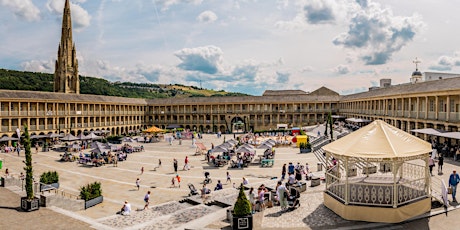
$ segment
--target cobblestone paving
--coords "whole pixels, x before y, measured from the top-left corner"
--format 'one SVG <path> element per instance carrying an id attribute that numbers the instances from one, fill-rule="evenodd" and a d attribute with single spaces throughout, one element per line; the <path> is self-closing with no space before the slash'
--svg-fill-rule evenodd
<path id="1" fill-rule="evenodd" d="M 202 217 L 211 213 L 215 211 L 215 209 L 206 206 L 200 205 L 200 206 L 185 210 L 185 211 L 173 214 L 172 216 L 166 219 L 163 219 L 153 224 L 141 229 L 146 230 L 169 229 L 174 229 L 182 225 L 194 220 Z"/>

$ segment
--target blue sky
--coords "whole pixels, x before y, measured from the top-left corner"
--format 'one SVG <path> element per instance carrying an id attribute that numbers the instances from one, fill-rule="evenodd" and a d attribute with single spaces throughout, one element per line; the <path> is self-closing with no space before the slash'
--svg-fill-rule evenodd
<path id="1" fill-rule="evenodd" d="M 71 0 L 71 6 L 74 34 L 81 75 L 104 78 L 113 81 L 120 81 L 193 85 L 205 88 L 261 95 L 264 90 L 291 89 L 300 89 L 308 92 L 324 86 L 343 94 L 365 91 L 369 86 L 376 86 L 381 78 L 392 78 L 394 84 L 407 83 L 414 68 L 413 60 L 418 56 L 420 71 L 460 73 L 460 56 L 458 43 L 460 18 L 457 1 L 441 0 L 402 1 L 398 0 L 339 0 L 143 0 Z M 64 0 L 0 0 L 0 68 L 53 73 L 59 41 Z"/>

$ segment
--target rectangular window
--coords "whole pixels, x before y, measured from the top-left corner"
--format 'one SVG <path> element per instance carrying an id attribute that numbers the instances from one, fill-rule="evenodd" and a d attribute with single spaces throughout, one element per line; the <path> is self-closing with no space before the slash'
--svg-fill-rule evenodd
<path id="1" fill-rule="evenodd" d="M 429 102 L 429 111 L 432 112 L 434 111 L 435 105 L 435 101 L 432 99 L 430 99 Z"/>
<path id="2" fill-rule="evenodd" d="M 441 112 L 446 112 L 444 110 L 445 106 L 445 102 L 444 99 L 439 99 L 439 109 L 438 107 L 440 113 Z"/>
<path id="3" fill-rule="evenodd" d="M 455 112 L 455 100 L 454 99 L 450 99 L 450 105 L 449 112 Z"/>

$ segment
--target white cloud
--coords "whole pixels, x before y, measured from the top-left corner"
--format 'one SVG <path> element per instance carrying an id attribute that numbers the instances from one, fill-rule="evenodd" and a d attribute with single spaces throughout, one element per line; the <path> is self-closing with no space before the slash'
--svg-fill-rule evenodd
<path id="1" fill-rule="evenodd" d="M 23 70 L 26 71 L 35 72 L 50 73 L 54 73 L 54 67 L 55 62 L 51 60 L 45 61 L 36 60 L 32 60 L 30 61 L 22 62 L 20 65 Z"/>
<path id="2" fill-rule="evenodd" d="M 336 66 L 333 71 L 334 72 L 338 74 L 344 75 L 345 74 L 349 73 L 350 71 L 350 70 L 349 66 L 345 65 L 341 65 L 343 64 Z"/>
<path id="3" fill-rule="evenodd" d="M 184 4 L 188 4 L 199 5 L 204 1 L 202 0 L 153 0 L 154 4 L 158 4 L 160 7 L 162 11 L 164 11 L 168 10 L 171 6 L 175 5 Z"/>
<path id="4" fill-rule="evenodd" d="M 91 22 L 91 17 L 89 13 L 79 5 L 72 2 L 70 2 L 71 12 L 72 16 L 73 28 L 77 31 L 81 30 L 89 26 Z M 49 11 L 55 14 L 60 16 L 62 18 L 63 11 L 64 5 L 65 2 L 60 0 L 48 0 L 48 1 L 46 5 Z M 82 3 L 86 1 L 78 1 L 76 2 Z"/>
<path id="5" fill-rule="evenodd" d="M 16 16 L 20 18 L 25 19 L 28 21 L 36 21 L 40 19 L 40 10 L 36 7 L 32 1 L 33 0 L 0 0 L 0 5 L 2 5 L 13 11 L 13 12 Z"/>
<path id="6" fill-rule="evenodd" d="M 450 56 L 444 55 L 440 56 L 430 67 L 429 65 L 429 69 L 433 70 L 442 71 L 448 71 L 452 70 L 452 68 L 456 66 L 460 66 L 460 54 L 458 53 L 454 53 L 454 55 Z"/>
<path id="7" fill-rule="evenodd" d="M 209 74 L 213 74 L 220 73 L 222 70 L 223 54 L 222 50 L 218 47 L 214 46 L 204 46 L 206 47 L 187 48 L 177 51 L 173 54 L 177 57 L 183 62 L 178 65 L 178 67 L 184 70 L 198 71 Z"/>
<path id="8" fill-rule="evenodd" d="M 204 23 L 211 23 L 215 22 L 218 18 L 216 14 L 212 11 L 205 11 L 201 13 L 197 18 L 198 21 Z"/>
<path id="9" fill-rule="evenodd" d="M 333 41 L 334 44 L 346 48 L 357 50 L 360 56 L 360 59 L 368 65 L 378 65 L 387 63 L 395 52 L 399 51 L 410 42 L 421 29 L 424 26 L 420 16 L 416 14 L 410 17 L 394 16 L 392 10 L 388 8 L 382 8 L 380 4 L 368 1 L 359 1 L 361 8 L 357 8 L 350 21 L 348 31 L 337 36 Z"/>

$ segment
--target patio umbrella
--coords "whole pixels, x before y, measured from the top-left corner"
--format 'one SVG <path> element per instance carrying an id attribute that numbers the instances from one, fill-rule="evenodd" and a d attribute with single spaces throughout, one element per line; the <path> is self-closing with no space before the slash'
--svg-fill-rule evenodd
<path id="1" fill-rule="evenodd" d="M 69 133 L 70 134 L 68 134 L 60 139 L 63 141 L 72 141 L 79 140 L 78 138 Z"/>
<path id="2" fill-rule="evenodd" d="M 220 145 L 218 146 L 217 146 L 210 151 L 212 152 L 228 152 L 228 149 L 225 147 Z"/>
<path id="3" fill-rule="evenodd" d="M 236 145 L 235 144 L 228 142 L 225 142 L 219 146 L 222 146 L 226 148 L 232 148 Z"/>
<path id="4" fill-rule="evenodd" d="M 94 132 L 91 132 L 90 134 L 85 137 L 92 140 L 96 140 L 101 139 L 103 138 L 100 136 L 95 135 Z"/>
<path id="5" fill-rule="evenodd" d="M 272 149 L 273 146 L 268 143 L 264 143 L 260 145 L 256 148 L 259 149 Z"/>
<path id="6" fill-rule="evenodd" d="M 60 134 L 52 133 L 45 135 L 49 138 L 64 137 Z"/>
<path id="7" fill-rule="evenodd" d="M 0 138 L 0 142 L 8 141 L 13 140 L 17 140 L 19 139 L 14 137 L 2 136 L 4 137 Z"/>
<path id="8" fill-rule="evenodd" d="M 86 140 L 91 139 L 87 137 L 82 133 L 84 132 L 81 133 L 76 137 L 80 140 Z"/>
<path id="9" fill-rule="evenodd" d="M 49 137 L 46 135 L 32 135 L 31 134 L 30 139 L 39 139 Z"/>
<path id="10" fill-rule="evenodd" d="M 135 140 L 129 137 L 124 137 L 123 140 L 123 142 L 137 142 Z"/>
<path id="11" fill-rule="evenodd" d="M 153 126 L 143 131 L 145 133 L 157 133 L 164 132 L 166 131 L 155 126 Z"/>

